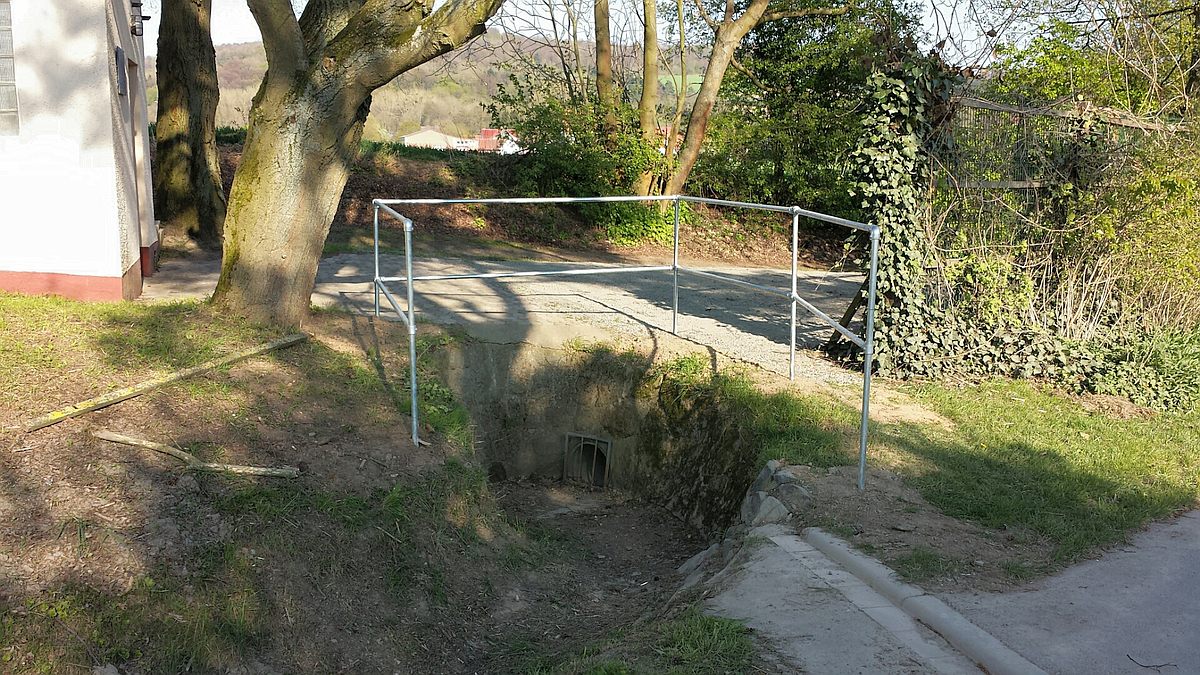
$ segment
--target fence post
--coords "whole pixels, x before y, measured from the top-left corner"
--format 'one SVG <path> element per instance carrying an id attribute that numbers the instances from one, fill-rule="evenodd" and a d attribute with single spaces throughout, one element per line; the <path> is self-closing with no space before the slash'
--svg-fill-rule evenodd
<path id="1" fill-rule="evenodd" d="M 413 223 L 410 218 L 404 221 L 408 311 L 410 378 L 410 398 L 412 433 L 412 439 L 415 446 L 420 446 L 419 431 L 417 359 L 416 352 L 416 330 L 413 279 L 412 242 Z"/>
<path id="2" fill-rule="evenodd" d="M 673 285 L 673 293 L 672 316 L 671 333 L 677 335 L 678 295 L 679 247 L 680 205 L 680 199 L 677 194 L 674 199 L 673 251 L 672 263 Z"/>
<path id="3" fill-rule="evenodd" d="M 876 303 L 876 288 L 880 234 L 880 228 L 876 226 L 870 230 L 870 244 L 871 250 L 865 332 L 864 339 L 863 390 L 862 413 L 860 435 L 858 490 L 865 491 L 865 481 L 867 454 L 871 377 L 874 353 L 874 319 Z"/>
<path id="4" fill-rule="evenodd" d="M 374 279 L 373 283 L 374 293 L 374 316 L 380 317 L 380 290 L 379 286 L 380 282 L 379 259 L 379 203 L 373 203 L 374 211 L 373 221 L 374 231 Z"/>

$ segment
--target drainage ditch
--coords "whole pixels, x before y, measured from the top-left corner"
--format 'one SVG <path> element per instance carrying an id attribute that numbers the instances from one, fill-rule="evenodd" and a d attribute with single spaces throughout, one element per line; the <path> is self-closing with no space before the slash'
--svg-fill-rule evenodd
<path id="1" fill-rule="evenodd" d="M 494 479 L 558 480 L 595 489 L 617 489 L 661 506 L 698 531 L 712 536 L 736 521 L 746 491 L 761 467 L 757 446 L 737 413 L 705 387 L 690 387 L 675 378 L 663 377 L 661 365 L 680 351 L 668 356 L 661 338 L 651 345 L 611 346 L 583 343 L 552 333 L 537 340 L 492 340 L 476 335 L 450 341 L 437 352 L 446 383 L 468 410 L 473 426 L 476 458 Z"/>

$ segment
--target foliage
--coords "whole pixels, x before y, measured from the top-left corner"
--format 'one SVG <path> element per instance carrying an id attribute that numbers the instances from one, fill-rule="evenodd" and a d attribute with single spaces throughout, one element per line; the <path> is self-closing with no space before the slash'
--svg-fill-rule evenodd
<path id="1" fill-rule="evenodd" d="M 714 196 L 756 202 L 803 205 L 807 208 L 854 218 L 859 210 L 844 188 L 845 158 L 859 136 L 861 100 L 866 96 L 873 65 L 887 60 L 887 52 L 895 41 L 905 39 L 915 28 L 910 10 L 887 1 L 866 2 L 849 15 L 820 18 L 788 19 L 762 24 L 748 34 L 736 53 L 743 69 L 729 73 L 723 86 L 720 106 L 713 118 L 701 157 L 690 181 L 696 190 Z"/>
<path id="2" fill-rule="evenodd" d="M 749 630 L 740 621 L 703 614 L 698 608 L 690 608 L 673 618 L 614 631 L 593 646 L 563 662 L 547 661 L 529 664 L 524 670 L 532 675 L 550 674 L 585 673 L 589 675 L 632 675 L 646 673 L 667 673 L 673 675 L 719 675 L 749 671 L 755 651 Z"/>
<path id="3" fill-rule="evenodd" d="M 1200 246 L 1182 234 L 1196 213 L 1197 175 L 1184 137 L 1116 146 L 1110 129 L 1087 111 L 1014 139 L 1025 156 L 997 150 L 1010 159 L 1007 167 L 970 160 L 972 138 L 945 132 L 940 126 L 953 119 L 947 103 L 955 82 L 933 61 L 922 58 L 893 73 L 877 73 L 860 147 L 853 154 L 855 190 L 869 219 L 883 227 L 876 326 L 877 365 L 881 373 L 902 376 L 1045 377 L 1079 392 L 1115 393 L 1156 408 L 1191 407 L 1200 397 L 1200 383 L 1188 370 L 1200 357 L 1197 346 L 1200 294 L 1194 281 Z M 992 194 L 976 189 L 952 189 L 948 181 L 1002 181 L 1015 179 L 1042 181 L 1036 192 Z"/>
<path id="4" fill-rule="evenodd" d="M 1006 44 L 997 49 L 997 77 L 988 82 L 985 93 L 990 98 L 1019 105 L 1045 105 L 1072 100 L 1082 93 L 1094 104 L 1135 110 L 1140 102 L 1145 102 L 1148 91 L 1143 78 L 1120 77 L 1105 54 L 1087 48 L 1087 35 L 1082 27 L 1055 19 L 1043 27 L 1029 45 L 1021 48 Z"/>
<path id="5" fill-rule="evenodd" d="M 618 105 L 619 119 L 618 133 L 610 137 L 603 132 L 603 114 L 595 101 L 573 100 L 563 92 L 556 92 L 551 79 L 538 77 L 534 75 L 512 78 L 507 85 L 502 85 L 488 107 L 496 127 L 513 130 L 527 152 L 513 159 L 512 183 L 515 193 L 533 196 L 595 196 L 632 194 L 635 182 L 643 172 L 660 165 L 663 159 L 656 149 L 642 138 L 637 128 L 636 111 L 626 105 Z M 611 241 L 620 245 L 649 241 L 663 243 L 670 242 L 673 220 L 658 207 L 629 203 L 584 205 L 580 210 L 587 219 L 604 229 Z"/>
<path id="6" fill-rule="evenodd" d="M 242 144 L 245 142 L 247 130 L 244 126 L 220 126 L 216 128 L 215 136 L 217 144 L 234 145 Z"/>

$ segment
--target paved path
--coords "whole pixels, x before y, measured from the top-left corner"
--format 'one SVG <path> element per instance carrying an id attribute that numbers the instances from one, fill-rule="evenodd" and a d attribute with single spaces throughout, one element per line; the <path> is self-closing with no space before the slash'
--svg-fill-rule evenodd
<path id="1" fill-rule="evenodd" d="M 652 329 L 669 330 L 671 325 L 672 280 L 670 271 L 641 273 L 422 282 L 416 283 L 418 317 L 434 322 L 471 324 L 536 321 L 540 317 L 557 321 L 585 321 L 622 334 L 646 336 Z M 786 298 L 701 277 L 680 274 L 679 334 L 727 355 L 749 361 L 779 374 L 788 373 L 789 307 Z M 369 254 L 341 254 L 322 259 L 313 296 L 313 303 L 322 306 L 341 304 L 369 312 L 372 306 L 373 261 Z M 152 299 L 207 296 L 215 285 L 218 269 L 217 260 L 170 259 L 146 282 L 143 298 Z M 804 271 L 799 293 L 823 311 L 840 318 L 862 279 L 852 274 Z M 602 264 L 514 261 L 477 261 L 454 259 L 419 259 L 415 266 L 415 275 L 551 270 L 566 267 L 609 267 Z M 797 360 L 799 373 L 809 378 L 851 384 L 859 381 L 855 374 L 803 353 Z M 714 271 L 751 282 L 783 289 L 790 287 L 788 272 L 753 268 L 724 267 Z M 830 335 L 830 330 L 800 307 L 797 341 L 804 347 L 816 347 Z M 384 276 L 403 275 L 403 257 L 381 256 Z M 403 303 L 403 283 L 391 284 L 392 290 Z"/>
<path id="2" fill-rule="evenodd" d="M 1171 522 L 1156 524 L 1134 538 L 1128 546 L 1111 551 L 1097 560 L 1081 563 L 1024 591 L 995 594 L 952 594 L 945 599 L 964 615 L 1049 672 L 1089 674 L 1146 673 L 1200 673 L 1200 511 L 1193 511 Z"/>
<path id="3" fill-rule="evenodd" d="M 708 611 L 743 621 L 770 650 L 761 657 L 781 672 L 901 675 L 935 673 L 944 675 L 979 674 L 981 670 L 947 643 L 784 526 L 773 525 L 752 529 L 758 544 L 748 544 L 749 549 L 706 583 L 710 597 L 705 601 Z"/>

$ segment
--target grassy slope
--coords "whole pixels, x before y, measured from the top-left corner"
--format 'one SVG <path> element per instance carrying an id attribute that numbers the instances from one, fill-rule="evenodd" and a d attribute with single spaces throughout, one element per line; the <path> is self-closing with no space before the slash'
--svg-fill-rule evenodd
<path id="1" fill-rule="evenodd" d="M 394 334 L 376 334 L 363 355 L 337 344 L 365 328 L 335 331 L 351 317 L 317 315 L 318 340 L 259 359 L 254 369 L 216 372 L 27 437 L 9 428 L 0 434 L 0 557 L 19 565 L 65 564 L 61 573 L 34 571 L 36 591 L 0 588 L 0 672 L 88 672 L 92 665 L 114 663 L 141 672 L 222 671 L 260 657 L 302 672 L 417 670 L 459 661 L 463 636 L 486 635 L 494 670 L 544 672 L 732 672 L 751 657 L 750 640 L 738 624 L 687 613 L 648 630 L 617 631 L 578 654 L 580 639 L 516 645 L 488 623 L 487 604 L 505 592 L 505 583 L 528 574 L 561 574 L 563 563 L 581 555 L 578 545 L 532 523 L 513 519 L 499 509 L 482 471 L 454 459 L 374 472 L 375 481 L 344 478 L 369 473 L 388 456 L 370 454 L 405 424 L 407 396 L 392 389 L 405 364 L 392 360 Z M 201 304 L 100 304 L 0 295 L 0 416 L 11 424 L 104 390 L 199 362 L 275 336 L 276 331 L 228 319 Z M 204 457 L 250 463 L 313 461 L 297 482 L 199 474 L 188 490 L 171 461 L 89 442 L 87 428 L 117 425 L 131 433 L 212 440 L 184 445 Z M 438 452 L 451 455 L 465 447 L 466 421 L 450 394 L 431 379 L 422 385 L 422 403 Z M 143 545 L 162 529 L 149 523 L 162 517 L 183 535 L 169 542 L 179 555 L 165 557 Z M 132 585 L 114 591 L 122 561 L 133 557 Z M 110 505 L 73 510 L 71 500 L 94 496 Z M 313 435 L 343 435 L 348 443 L 313 446 Z M 347 456 L 343 464 L 321 465 L 322 457 Z M 113 466 L 131 467 L 110 481 L 105 474 Z M 132 525 L 124 525 L 120 509 L 132 514 Z M 53 493 L 41 484 L 55 476 Z"/>
<path id="2" fill-rule="evenodd" d="M 871 425 L 871 462 L 897 471 L 917 487 L 924 498 L 950 516 L 973 520 L 989 528 L 1021 527 L 1047 539 L 1053 547 L 1052 564 L 1065 564 L 1106 545 L 1114 544 L 1150 521 L 1196 507 L 1200 492 L 1200 413 L 1165 414 L 1146 419 L 1118 419 L 1086 411 L 1078 401 L 1025 382 L 997 381 L 974 386 L 946 387 L 930 383 L 903 386 L 913 397 L 954 422 L 952 429 L 908 423 Z M 857 460 L 848 449 L 856 447 L 858 411 L 827 398 L 784 392 L 764 394 L 744 377 L 725 375 L 709 380 L 703 362 L 683 359 L 668 366 L 669 375 L 698 386 L 711 387 L 740 404 L 763 445 L 763 457 L 819 466 L 847 465 Z"/>

